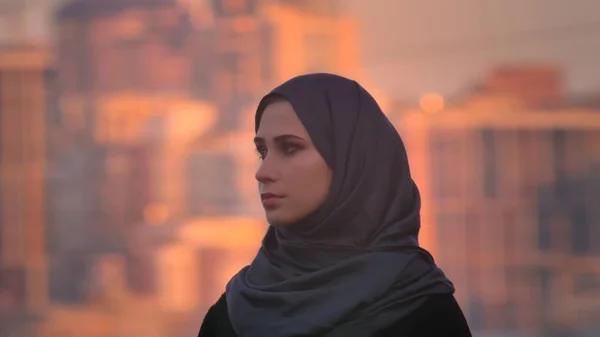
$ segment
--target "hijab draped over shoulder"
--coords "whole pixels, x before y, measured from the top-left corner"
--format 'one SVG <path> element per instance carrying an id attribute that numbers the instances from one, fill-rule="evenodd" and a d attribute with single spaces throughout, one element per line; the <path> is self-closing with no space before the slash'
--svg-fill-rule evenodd
<path id="1" fill-rule="evenodd" d="M 333 172 L 332 185 L 327 199 L 315 212 L 297 223 L 282 227 L 270 226 L 254 261 L 233 277 L 227 286 L 226 296 L 231 324 L 239 337 L 282 337 L 317 336 L 331 337 L 370 336 L 410 314 L 434 294 L 452 294 L 455 288 L 434 262 L 432 256 L 417 244 L 420 225 L 420 195 L 410 173 L 405 147 L 398 133 L 371 95 L 356 82 L 340 76 L 322 73 L 298 76 L 284 83 L 263 98 L 256 111 L 255 128 L 259 127 L 262 114 L 271 96 L 278 96 L 290 102 L 319 152 Z"/>

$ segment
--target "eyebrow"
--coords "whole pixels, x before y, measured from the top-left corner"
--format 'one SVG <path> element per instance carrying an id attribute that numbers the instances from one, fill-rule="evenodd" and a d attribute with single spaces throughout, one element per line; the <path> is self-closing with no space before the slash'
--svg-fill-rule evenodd
<path id="1" fill-rule="evenodd" d="M 298 140 L 302 140 L 304 139 L 300 137 L 292 134 L 283 134 L 273 138 L 276 143 L 280 143 L 287 140 L 294 139 Z M 255 137 L 254 139 L 254 143 L 263 143 L 265 142 L 264 138 L 260 137 Z"/>

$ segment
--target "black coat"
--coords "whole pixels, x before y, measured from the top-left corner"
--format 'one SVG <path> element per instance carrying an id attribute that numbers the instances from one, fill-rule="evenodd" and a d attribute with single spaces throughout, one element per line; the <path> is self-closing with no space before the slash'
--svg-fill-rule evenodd
<path id="1" fill-rule="evenodd" d="M 402 319 L 392 326 L 381 330 L 378 334 L 371 337 L 472 337 L 470 330 L 461 309 L 455 299 L 453 295 L 436 295 L 431 297 L 428 301 L 406 318 Z M 224 294 L 209 310 L 201 326 L 198 337 L 237 337 L 230 323 Z"/>

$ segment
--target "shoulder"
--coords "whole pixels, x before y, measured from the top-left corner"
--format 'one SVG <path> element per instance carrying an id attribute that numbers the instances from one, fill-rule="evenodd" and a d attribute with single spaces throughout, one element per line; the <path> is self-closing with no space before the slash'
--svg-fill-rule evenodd
<path id="1" fill-rule="evenodd" d="M 404 318 L 375 336 L 380 337 L 405 336 L 418 337 L 440 336 L 451 337 L 472 337 L 471 333 L 466 320 L 460 307 L 453 295 L 433 295 L 423 305 L 409 316 Z M 226 298 L 223 294 L 219 299 L 208 311 L 204 319 L 199 332 L 199 337 L 237 337 L 233 329 L 229 320 Z"/>
<path id="2" fill-rule="evenodd" d="M 428 336 L 463 337 L 472 337 L 468 324 L 460 307 L 453 295 L 433 295 L 418 309 L 411 314 L 380 333 L 376 337 L 399 336 L 415 336 L 413 337 Z"/>
<path id="3" fill-rule="evenodd" d="M 198 337 L 237 337 L 230 323 L 229 318 L 227 304 L 225 295 L 223 294 L 213 306 L 207 312 L 201 325 Z"/>

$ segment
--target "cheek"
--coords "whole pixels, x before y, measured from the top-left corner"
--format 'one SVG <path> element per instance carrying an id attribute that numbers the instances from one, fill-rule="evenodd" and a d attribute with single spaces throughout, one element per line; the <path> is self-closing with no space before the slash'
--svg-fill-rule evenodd
<path id="1" fill-rule="evenodd" d="M 293 182 L 300 196 L 308 202 L 311 201 L 319 205 L 327 196 L 331 181 L 331 172 L 320 156 L 316 157 L 313 156 L 302 159 L 294 173 Z"/>

